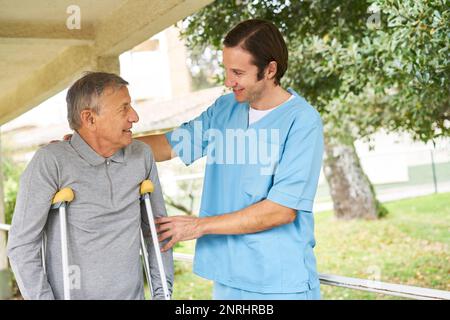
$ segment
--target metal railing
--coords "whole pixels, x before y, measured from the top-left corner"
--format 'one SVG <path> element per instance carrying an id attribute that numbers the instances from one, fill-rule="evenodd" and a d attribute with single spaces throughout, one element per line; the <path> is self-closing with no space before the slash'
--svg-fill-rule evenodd
<path id="1" fill-rule="evenodd" d="M 450 300 L 450 292 L 448 291 L 425 288 L 405 285 L 394 284 L 376 281 L 354 278 L 325 274 L 319 274 L 319 279 L 321 284 L 352 289 L 357 290 L 393 296 L 422 300 Z M 174 253 L 174 260 L 192 263 L 193 261 L 193 254 L 178 253 Z M 9 231 L 10 229 L 10 225 L 4 224 L 0 224 L 0 230 Z"/>
<path id="2" fill-rule="evenodd" d="M 382 294 L 386 295 L 410 298 L 420 300 L 450 300 L 450 292 L 441 290 L 431 289 L 419 287 L 387 283 L 376 281 L 354 278 L 325 274 L 319 274 L 319 279 L 322 285 L 328 285 L 347 288 L 357 290 Z M 174 259 L 180 261 L 189 262 L 193 262 L 193 255 L 181 253 L 174 253 Z"/>

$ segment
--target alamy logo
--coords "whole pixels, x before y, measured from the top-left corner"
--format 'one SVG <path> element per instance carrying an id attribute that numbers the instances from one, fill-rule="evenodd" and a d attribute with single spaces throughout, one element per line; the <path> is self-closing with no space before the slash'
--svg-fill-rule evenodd
<path id="1" fill-rule="evenodd" d="M 174 145 L 173 150 L 182 157 L 190 162 L 203 156 L 207 155 L 207 164 L 225 164 L 230 165 L 235 164 L 256 165 L 260 166 L 260 175 L 272 175 L 279 161 L 280 153 L 280 134 L 279 129 L 260 129 L 250 128 L 246 130 L 242 129 L 228 129 L 224 130 L 214 129 L 210 129 L 203 131 L 202 121 L 194 121 L 193 126 L 193 132 L 183 128 L 176 130 L 172 135 L 172 140 L 178 143 Z"/>
<path id="2" fill-rule="evenodd" d="M 66 20 L 66 27 L 70 30 L 79 29 L 77 30 L 81 29 L 81 10 L 79 6 L 77 5 L 70 5 L 69 7 L 68 5 L 66 12 L 69 16 Z"/>

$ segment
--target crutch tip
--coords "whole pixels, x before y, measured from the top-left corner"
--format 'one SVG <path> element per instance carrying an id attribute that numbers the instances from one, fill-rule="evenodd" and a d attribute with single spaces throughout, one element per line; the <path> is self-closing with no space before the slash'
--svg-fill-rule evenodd
<path id="1" fill-rule="evenodd" d="M 52 204 L 54 204 L 62 202 L 71 202 L 74 198 L 74 194 L 71 188 L 66 187 L 57 192 L 54 197 L 52 201 Z"/>
<path id="2" fill-rule="evenodd" d="M 147 193 L 152 193 L 154 190 L 154 186 L 151 180 L 145 180 L 141 183 L 140 190 L 140 194 L 143 195 Z"/>

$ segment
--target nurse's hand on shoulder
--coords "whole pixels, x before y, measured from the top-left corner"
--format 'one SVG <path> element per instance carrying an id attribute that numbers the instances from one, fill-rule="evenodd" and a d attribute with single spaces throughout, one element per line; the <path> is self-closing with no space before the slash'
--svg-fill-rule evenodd
<path id="1" fill-rule="evenodd" d="M 158 240 L 161 242 L 169 238 L 171 238 L 169 242 L 161 249 L 163 252 L 168 250 L 174 246 L 177 242 L 189 240 L 196 239 L 202 236 L 199 224 L 201 218 L 190 216 L 173 216 L 171 217 L 164 217 L 156 218 L 155 222 L 157 226 Z"/>
<path id="2" fill-rule="evenodd" d="M 70 140 L 72 136 L 72 134 L 67 134 L 63 137 L 63 141 L 70 141 Z M 50 143 L 58 142 L 62 140 L 51 140 Z"/>

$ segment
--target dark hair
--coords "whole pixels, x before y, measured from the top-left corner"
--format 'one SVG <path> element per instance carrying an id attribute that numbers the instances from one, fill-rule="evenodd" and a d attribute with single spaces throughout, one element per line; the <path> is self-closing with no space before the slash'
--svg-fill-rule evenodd
<path id="1" fill-rule="evenodd" d="M 231 48 L 239 46 L 250 53 L 253 57 L 253 62 L 258 68 L 257 80 L 261 80 L 264 75 L 264 70 L 271 61 L 277 62 L 277 72 L 275 76 L 275 82 L 278 86 L 287 69 L 288 65 L 288 51 L 283 37 L 277 27 L 272 23 L 268 21 L 259 19 L 251 19 L 239 23 L 226 35 L 223 42 L 224 46 Z"/>
<path id="2" fill-rule="evenodd" d="M 100 110 L 100 107 L 98 103 L 98 99 L 107 87 L 111 87 L 115 89 L 128 85 L 128 82 L 123 79 L 119 76 L 115 74 L 102 72 L 87 72 L 84 76 L 76 81 L 69 89 L 66 96 L 67 108 L 67 116 L 70 128 L 77 131 L 81 126 L 81 111 L 87 109 L 91 109 L 98 114 Z"/>

